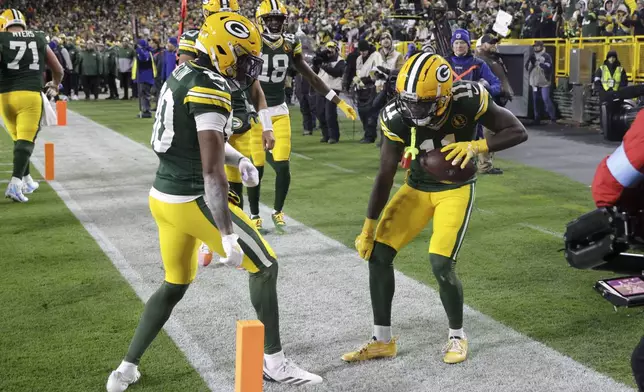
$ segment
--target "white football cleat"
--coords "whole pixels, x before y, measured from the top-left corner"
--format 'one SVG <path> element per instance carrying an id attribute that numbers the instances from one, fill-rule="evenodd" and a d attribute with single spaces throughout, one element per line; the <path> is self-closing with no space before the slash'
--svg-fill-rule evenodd
<path id="1" fill-rule="evenodd" d="M 198 253 L 198 257 L 199 265 L 206 267 L 212 262 L 213 254 L 205 243 L 202 243 L 199 249 Z"/>
<path id="2" fill-rule="evenodd" d="M 22 189 L 23 189 L 23 184 L 22 180 L 13 177 L 8 185 L 5 193 L 5 197 L 17 202 L 23 203 L 28 202 L 28 198 L 24 196 Z"/>
<path id="3" fill-rule="evenodd" d="M 126 390 L 131 384 L 136 383 L 139 379 L 141 375 L 138 369 L 134 369 L 134 374 L 128 375 L 125 374 L 120 371 L 116 370 L 111 373 L 108 379 L 106 386 L 106 390 L 109 392 L 122 392 Z"/>
<path id="4" fill-rule="evenodd" d="M 22 190 L 23 194 L 30 194 L 32 193 L 39 188 L 39 183 L 33 180 L 33 178 L 29 175 L 24 177 L 23 178 L 23 185 Z"/>
<path id="5" fill-rule="evenodd" d="M 299 386 L 304 385 L 313 385 L 322 383 L 323 379 L 317 375 L 306 371 L 300 368 L 294 363 L 288 359 L 284 359 L 281 364 L 275 368 L 269 369 L 267 366 L 267 361 L 264 359 L 263 374 L 264 379 L 268 381 L 272 381 L 284 384 Z"/>

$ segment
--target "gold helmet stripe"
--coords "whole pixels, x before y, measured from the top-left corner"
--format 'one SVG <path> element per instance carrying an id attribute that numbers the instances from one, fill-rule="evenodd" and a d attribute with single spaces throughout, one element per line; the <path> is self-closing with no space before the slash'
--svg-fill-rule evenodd
<path id="1" fill-rule="evenodd" d="M 410 65 L 410 70 L 407 76 L 407 79 L 405 89 L 407 93 L 415 93 L 420 72 L 431 57 L 435 55 L 428 53 L 421 53 Z"/>

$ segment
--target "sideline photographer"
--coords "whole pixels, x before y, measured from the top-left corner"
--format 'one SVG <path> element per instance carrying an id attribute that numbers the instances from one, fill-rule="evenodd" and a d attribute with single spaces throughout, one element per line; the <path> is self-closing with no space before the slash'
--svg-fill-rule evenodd
<path id="1" fill-rule="evenodd" d="M 339 95 L 342 88 L 342 80 L 346 64 L 345 60 L 338 55 L 338 46 L 334 41 L 330 41 L 325 45 L 324 49 L 317 52 L 313 62 L 313 71 L 317 73 L 321 80 L 334 91 Z M 337 104 L 326 99 L 324 96 L 317 95 L 317 116 L 319 121 L 322 134 L 321 142 L 324 143 L 334 144 L 338 142 L 340 136 L 337 115 Z"/>

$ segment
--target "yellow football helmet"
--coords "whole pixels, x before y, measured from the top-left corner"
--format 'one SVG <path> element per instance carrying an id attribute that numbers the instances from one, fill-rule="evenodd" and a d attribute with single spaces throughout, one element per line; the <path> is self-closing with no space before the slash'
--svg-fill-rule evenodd
<path id="1" fill-rule="evenodd" d="M 287 9 L 281 1 L 277 0 L 262 0 L 256 11 L 255 17 L 256 21 L 260 28 L 262 33 L 273 38 L 278 38 L 284 31 L 284 26 L 288 13 Z"/>
<path id="2" fill-rule="evenodd" d="M 203 4 L 202 8 L 204 17 L 206 18 L 211 15 L 218 12 L 239 12 L 240 10 L 239 4 L 237 0 L 203 0 Z"/>
<path id="3" fill-rule="evenodd" d="M 6 31 L 7 28 L 13 26 L 18 25 L 23 27 L 25 30 L 27 26 L 26 23 L 26 19 L 22 12 L 16 9 L 5 9 L 0 16 L 0 31 Z"/>
<path id="4" fill-rule="evenodd" d="M 247 82 L 246 78 L 256 79 L 261 71 L 263 62 L 261 56 L 262 41 L 261 36 L 255 24 L 240 14 L 229 12 L 218 12 L 208 17 L 201 30 L 195 44 L 196 49 L 207 55 L 215 68 L 222 76 L 242 82 Z"/>
<path id="5" fill-rule="evenodd" d="M 447 114 L 452 95 L 453 77 L 453 71 L 449 63 L 442 57 L 436 54 L 421 53 L 412 56 L 404 64 L 399 73 L 396 81 L 397 105 L 401 113 L 406 120 L 417 126 L 429 126 L 438 125 Z"/>

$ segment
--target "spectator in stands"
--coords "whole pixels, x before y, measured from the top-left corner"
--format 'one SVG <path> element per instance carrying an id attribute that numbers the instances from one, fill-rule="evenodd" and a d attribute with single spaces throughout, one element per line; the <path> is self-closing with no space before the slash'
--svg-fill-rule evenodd
<path id="1" fill-rule="evenodd" d="M 600 36 L 599 23 L 598 18 L 596 14 L 593 10 L 588 10 L 585 3 L 582 3 L 582 31 L 582 37 L 596 37 Z"/>
<path id="2" fill-rule="evenodd" d="M 374 143 L 377 137 L 377 119 L 378 113 L 373 110 L 373 101 L 377 94 L 374 75 L 374 72 L 378 66 L 382 65 L 382 57 L 375 47 L 365 40 L 361 40 L 358 44 L 358 50 L 360 54 L 357 59 L 356 64 L 356 73 L 353 80 L 353 84 L 355 91 L 358 112 L 363 126 L 364 136 L 359 142 L 365 144 Z"/>
<path id="3" fill-rule="evenodd" d="M 342 84 L 342 79 L 345 69 L 345 60 L 339 56 L 338 45 L 333 41 L 329 41 L 325 46 L 327 53 L 325 61 L 319 65 L 318 75 L 322 80 L 328 86 L 338 94 L 341 94 Z M 319 121 L 322 134 L 321 143 L 334 144 L 338 142 L 340 136 L 339 125 L 337 117 L 337 105 L 331 101 L 320 95 L 317 95 L 317 116 Z"/>
<path id="4" fill-rule="evenodd" d="M 109 91 L 109 96 L 105 99 L 111 100 L 115 100 L 119 98 L 116 82 L 118 71 L 118 47 L 112 42 L 107 42 L 107 46 L 104 55 L 104 71 L 107 86 Z"/>
<path id="5" fill-rule="evenodd" d="M 129 100 L 129 92 L 132 76 L 132 68 L 135 56 L 135 51 L 131 46 L 129 38 L 125 37 L 121 40 L 121 44 L 118 49 L 118 60 L 120 76 L 120 83 L 121 87 L 124 91 L 124 96 L 122 100 Z"/>
<path id="6" fill-rule="evenodd" d="M 599 94 L 601 101 L 606 99 L 611 95 L 608 94 L 616 91 L 628 85 L 628 80 L 626 72 L 619 61 L 618 56 L 616 51 L 612 50 L 607 53 L 605 61 L 596 71 L 594 77 L 594 89 Z"/>
<path id="7" fill-rule="evenodd" d="M 540 122 L 539 101 L 543 101 L 544 106 L 551 122 L 556 124 L 556 114 L 554 105 L 551 96 L 551 92 L 553 69 L 553 64 L 551 56 L 546 52 L 542 41 L 536 41 L 533 46 L 534 51 L 525 65 L 525 69 L 529 72 L 529 83 L 533 91 L 533 102 L 534 124 L 538 125 Z"/>
<path id="8" fill-rule="evenodd" d="M 132 70 L 132 79 L 137 84 L 140 110 L 139 118 L 151 118 L 150 94 L 152 89 L 157 72 L 152 54 L 152 50 L 149 46 L 147 40 L 141 39 L 137 42 L 136 51 L 136 56 L 133 63 Z"/>
<path id="9" fill-rule="evenodd" d="M 608 25 L 606 29 L 608 31 L 612 31 L 614 36 L 622 36 L 631 35 L 631 27 L 629 27 L 631 20 L 627 17 L 628 13 L 628 9 L 625 4 L 620 4 L 617 8 L 616 12 L 616 16 L 612 19 L 613 23 Z"/>
<path id="10" fill-rule="evenodd" d="M 80 73 L 83 83 L 83 90 L 85 93 L 85 99 L 89 100 L 91 95 L 94 95 L 95 100 L 98 100 L 100 79 L 103 72 L 103 65 L 99 54 L 96 49 L 95 42 L 91 39 L 86 42 L 86 49 L 81 51 L 80 56 L 80 63 L 79 65 Z"/>
<path id="11" fill-rule="evenodd" d="M 637 8 L 635 12 L 631 16 L 630 25 L 635 36 L 639 36 L 644 35 L 644 0 L 639 0 L 637 4 Z"/>
<path id="12" fill-rule="evenodd" d="M 501 92 L 494 100 L 497 105 L 501 106 L 505 106 L 509 100 L 511 100 L 514 94 L 509 82 L 507 74 L 507 69 L 501 57 L 497 51 L 497 46 L 498 40 L 489 34 L 485 34 L 477 42 L 476 56 L 484 61 L 490 68 L 493 74 L 500 80 Z M 493 153 L 479 154 L 478 165 L 478 172 L 484 174 L 503 174 L 502 169 L 493 167 Z M 488 138 L 494 134 L 488 129 L 483 126 L 483 137 Z"/>

